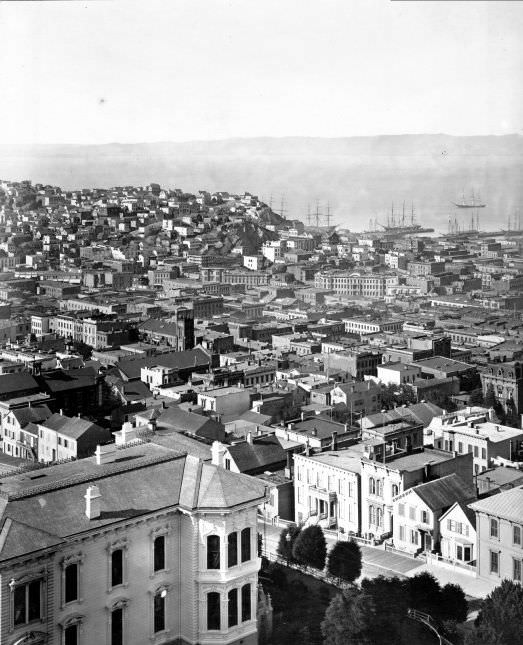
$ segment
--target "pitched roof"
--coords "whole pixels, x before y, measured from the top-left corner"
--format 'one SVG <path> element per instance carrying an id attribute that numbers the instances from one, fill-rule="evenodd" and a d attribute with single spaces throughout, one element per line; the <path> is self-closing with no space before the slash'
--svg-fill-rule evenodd
<path id="1" fill-rule="evenodd" d="M 107 432 L 102 428 L 89 420 L 78 417 L 69 417 L 55 413 L 42 423 L 41 426 L 56 431 L 73 439 L 77 440 L 89 431 L 93 430 L 99 434 L 101 438 L 108 438 Z"/>
<path id="2" fill-rule="evenodd" d="M 237 474 L 201 461 L 196 458 L 152 444 L 143 444 L 118 450 L 118 459 L 114 462 L 99 465 L 91 458 L 0 478 L 0 561 L 47 548 L 61 547 L 63 540 L 107 525 L 114 524 L 164 508 L 174 508 L 180 505 L 190 509 L 227 509 L 244 504 L 257 505 L 265 496 L 265 486 L 254 478 Z M 101 513 L 99 518 L 89 519 L 85 513 L 85 488 L 95 481 L 101 493 Z"/>
<path id="3" fill-rule="evenodd" d="M 34 406 L 15 409 L 11 412 L 19 424 L 22 429 L 29 423 L 39 423 L 50 417 L 52 414 L 47 405 L 37 405 L 39 406 Z"/>
<path id="4" fill-rule="evenodd" d="M 159 431 L 165 428 L 187 433 L 213 440 L 222 440 L 226 434 L 223 425 L 206 416 L 184 411 L 178 406 L 172 406 L 162 410 L 160 415 L 157 420 L 157 427 Z"/>
<path id="5" fill-rule="evenodd" d="M 516 522 L 521 522 L 523 514 L 523 485 L 519 487 L 498 493 L 489 497 L 482 499 L 470 504 L 470 508 L 475 511 L 482 512 Z"/>
<path id="6" fill-rule="evenodd" d="M 265 468 L 285 462 L 286 458 L 286 453 L 276 436 L 272 435 L 255 437 L 252 444 L 246 441 L 230 445 L 228 451 L 234 461 L 240 472 L 245 473 Z"/>
<path id="7" fill-rule="evenodd" d="M 430 508 L 435 510 L 447 508 L 457 501 L 463 502 L 473 500 L 476 496 L 474 489 L 468 484 L 463 481 L 457 474 L 453 473 L 444 477 L 413 487 L 411 490 L 417 494 Z"/>

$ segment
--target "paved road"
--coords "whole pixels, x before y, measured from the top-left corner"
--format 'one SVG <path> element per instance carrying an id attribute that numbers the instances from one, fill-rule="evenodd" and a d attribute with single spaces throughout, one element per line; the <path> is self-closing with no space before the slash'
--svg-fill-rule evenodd
<path id="1" fill-rule="evenodd" d="M 420 567 L 420 562 L 411 558 L 394 553 L 384 551 L 383 549 L 361 545 L 362 557 L 362 577 L 367 577 L 371 578 L 383 575 L 390 577 L 395 575 L 404 576 L 411 570 Z M 281 528 L 270 524 L 260 523 L 258 529 L 264 537 L 263 540 L 265 550 L 272 554 L 276 554 Z M 328 548 L 330 548 L 335 544 L 335 539 L 327 537 Z"/>

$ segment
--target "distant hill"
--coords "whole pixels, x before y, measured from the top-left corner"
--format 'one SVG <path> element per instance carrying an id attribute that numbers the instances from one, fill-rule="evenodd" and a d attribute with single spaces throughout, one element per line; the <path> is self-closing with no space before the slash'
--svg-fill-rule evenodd
<path id="1" fill-rule="evenodd" d="M 370 218 L 385 222 L 393 201 L 397 213 L 402 210 L 404 200 L 409 214 L 413 201 L 418 222 L 446 231 L 449 216 L 456 214 L 465 225 L 471 213 L 456 212 L 450 201 L 460 199 L 463 191 L 468 198 L 473 190 L 489 205 L 480 214 L 483 228 L 505 227 L 508 215 L 513 216 L 518 208 L 523 212 L 523 137 L 519 135 L 458 137 L 441 134 L 338 138 L 257 138 L 171 143 L 84 145 L 0 146 L 0 178 L 17 180 L 26 178 L 69 188 L 134 184 L 141 185 L 152 181 L 190 191 L 201 189 L 237 192 L 249 191 L 269 202 L 272 197 L 274 211 L 280 209 L 281 195 L 285 195 L 286 217 L 306 220 L 308 203 L 314 213 L 317 199 L 323 209 L 329 200 L 334 223 L 357 230 L 366 227 Z"/>

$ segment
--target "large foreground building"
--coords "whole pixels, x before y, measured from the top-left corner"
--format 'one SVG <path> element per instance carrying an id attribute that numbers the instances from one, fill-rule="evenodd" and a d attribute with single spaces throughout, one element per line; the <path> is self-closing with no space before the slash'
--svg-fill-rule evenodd
<path id="1" fill-rule="evenodd" d="M 257 642 L 257 581 L 259 565 L 257 554 L 256 508 L 265 498 L 265 487 L 257 481 L 150 443 L 116 450 L 114 446 L 95 457 L 0 479 L 1 526 L 0 531 L 0 643 L 12 645 L 22 643 L 64 645 L 225 644 L 251 645 Z"/>

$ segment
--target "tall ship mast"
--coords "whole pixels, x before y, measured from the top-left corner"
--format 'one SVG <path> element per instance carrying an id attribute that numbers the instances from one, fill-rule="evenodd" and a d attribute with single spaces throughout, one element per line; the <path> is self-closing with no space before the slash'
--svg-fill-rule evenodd
<path id="1" fill-rule="evenodd" d="M 472 209 L 478 208 L 482 208 L 486 207 L 486 204 L 482 202 L 478 192 L 478 197 L 475 196 L 474 191 L 472 191 L 471 200 L 466 201 L 464 191 L 463 193 L 461 202 L 452 202 L 457 208 Z"/>

